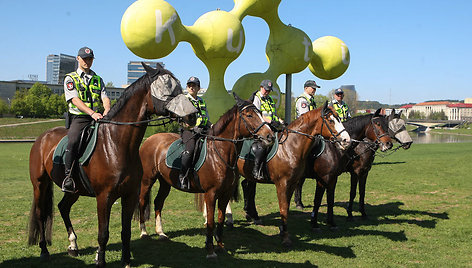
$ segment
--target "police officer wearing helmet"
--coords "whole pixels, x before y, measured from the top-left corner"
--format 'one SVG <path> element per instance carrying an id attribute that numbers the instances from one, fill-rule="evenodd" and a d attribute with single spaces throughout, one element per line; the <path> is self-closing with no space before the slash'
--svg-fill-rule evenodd
<path id="1" fill-rule="evenodd" d="M 273 85 L 272 81 L 268 80 L 263 80 L 260 85 L 260 90 L 253 94 L 253 103 L 261 112 L 264 120 L 272 126 L 273 128 L 278 129 L 283 124 L 283 120 L 279 118 L 276 114 L 276 110 L 275 103 L 269 94 L 273 89 Z M 255 141 L 252 146 L 252 151 L 254 152 L 255 158 L 254 167 L 252 173 L 253 177 L 257 180 L 262 180 L 265 176 L 265 170 L 264 166 L 265 160 L 267 153 L 265 149 L 260 141 Z"/>
<path id="2" fill-rule="evenodd" d="M 201 136 L 205 133 L 211 125 L 205 101 L 197 95 L 200 89 L 200 82 L 198 78 L 191 76 L 187 82 L 187 97 L 195 107 L 198 110 L 196 123 L 194 127 L 187 126 L 181 129 L 181 135 L 182 141 L 185 145 L 185 150 L 183 151 L 181 160 L 182 166 L 181 171 L 179 175 L 179 179 L 182 189 L 190 189 L 190 184 L 188 178 L 188 174 L 191 168 L 194 156 L 196 143 Z"/>
<path id="3" fill-rule="evenodd" d="M 314 97 L 317 88 L 321 87 L 317 85 L 315 81 L 311 80 L 307 80 L 304 85 L 304 91 L 296 100 L 296 118 L 300 117 L 303 114 L 311 110 L 312 110 L 316 109 L 316 105 Z"/>
<path id="4" fill-rule="evenodd" d="M 333 107 L 336 111 L 341 119 L 342 122 L 346 121 L 347 119 L 351 118 L 351 114 L 348 106 L 343 100 L 344 96 L 344 92 L 341 87 L 334 90 L 334 98 L 331 102 L 330 100 L 329 106 Z"/>
<path id="5" fill-rule="evenodd" d="M 87 47 L 83 47 L 79 49 L 77 57 L 78 65 L 78 69 L 74 72 L 67 74 L 64 80 L 64 88 L 65 98 L 67 102 L 70 122 L 68 133 L 68 143 L 65 155 L 65 176 L 61 191 L 75 193 L 75 184 L 71 175 L 71 171 L 73 163 L 78 157 L 78 145 L 81 131 L 93 121 L 97 121 L 107 114 L 110 109 L 110 100 L 107 95 L 103 79 L 91 70 L 94 58 L 93 50 Z M 104 109 L 103 116 L 98 110 L 99 102 L 102 102 Z"/>

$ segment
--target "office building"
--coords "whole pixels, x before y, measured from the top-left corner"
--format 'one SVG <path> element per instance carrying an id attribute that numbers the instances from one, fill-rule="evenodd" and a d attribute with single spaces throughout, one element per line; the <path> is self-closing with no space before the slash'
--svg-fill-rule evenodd
<path id="1" fill-rule="evenodd" d="M 56 55 L 52 54 L 47 56 L 46 77 L 46 82 L 49 84 L 62 84 L 64 80 L 65 75 L 76 70 L 77 68 L 77 62 L 76 57 L 64 54 Z"/>
<path id="2" fill-rule="evenodd" d="M 128 63 L 128 67 L 127 84 L 129 85 L 136 81 L 137 80 L 146 73 L 141 63 L 141 61 L 131 61 Z M 143 62 L 146 64 L 154 68 L 156 68 L 157 64 L 164 66 L 163 62 Z"/>

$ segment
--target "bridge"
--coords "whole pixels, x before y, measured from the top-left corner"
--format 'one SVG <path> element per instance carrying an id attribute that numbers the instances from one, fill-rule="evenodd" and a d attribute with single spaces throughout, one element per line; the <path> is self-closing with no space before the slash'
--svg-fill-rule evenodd
<path id="1" fill-rule="evenodd" d="M 418 131 L 416 132 L 423 131 L 428 131 L 432 128 L 439 127 L 444 127 L 453 128 L 457 126 L 465 123 L 467 121 L 461 120 L 440 120 L 420 119 L 407 119 L 405 120 L 406 124 L 413 125 L 419 127 L 412 131 Z"/>

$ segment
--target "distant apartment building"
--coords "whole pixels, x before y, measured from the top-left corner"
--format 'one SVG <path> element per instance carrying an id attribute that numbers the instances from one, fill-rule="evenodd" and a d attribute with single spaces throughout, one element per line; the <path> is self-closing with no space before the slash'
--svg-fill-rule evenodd
<path id="1" fill-rule="evenodd" d="M 398 110 L 404 110 L 403 114 L 408 118 L 412 111 L 416 113 L 419 112 L 427 116 L 428 116 L 432 113 L 442 112 L 446 115 L 448 120 L 461 120 L 472 121 L 472 103 L 455 103 L 447 101 L 437 101 L 435 102 L 424 102 L 412 105 L 407 105 L 403 106 Z"/>
<path id="2" fill-rule="evenodd" d="M 141 63 L 141 61 L 130 61 L 128 64 L 127 84 L 129 85 L 136 81 L 137 80 L 146 73 Z M 156 68 L 157 64 L 161 64 L 159 65 L 164 66 L 164 62 L 152 62 L 148 61 L 144 63 L 154 68 Z"/>
<path id="3" fill-rule="evenodd" d="M 46 76 L 46 80 L 47 84 L 62 84 L 64 80 L 65 75 L 76 70 L 77 68 L 77 62 L 76 57 L 64 54 L 57 55 L 51 54 L 47 56 Z"/>

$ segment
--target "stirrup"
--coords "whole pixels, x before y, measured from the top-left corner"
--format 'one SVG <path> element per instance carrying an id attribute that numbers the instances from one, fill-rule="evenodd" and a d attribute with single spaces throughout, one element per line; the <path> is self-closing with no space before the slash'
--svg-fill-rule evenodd
<path id="1" fill-rule="evenodd" d="M 75 181 L 69 176 L 67 176 L 63 181 L 61 189 L 63 192 L 70 193 L 76 193 L 76 188 Z M 66 181 L 71 181 L 71 183 L 70 188 L 66 187 Z"/>

